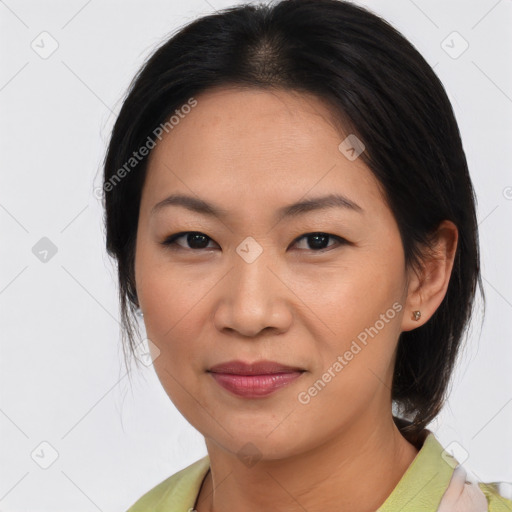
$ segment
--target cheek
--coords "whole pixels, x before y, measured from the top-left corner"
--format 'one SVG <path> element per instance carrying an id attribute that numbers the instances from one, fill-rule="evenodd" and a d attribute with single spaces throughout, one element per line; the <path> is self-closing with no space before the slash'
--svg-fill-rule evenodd
<path id="1" fill-rule="evenodd" d="M 181 358 L 188 353 L 184 349 L 185 344 L 188 348 L 189 357 L 193 356 L 192 348 L 194 340 L 198 338 L 197 333 L 193 332 L 194 325 L 199 323 L 190 320 L 197 317 L 201 308 L 201 294 L 199 290 L 184 283 L 176 276 L 162 273 L 156 273 L 146 278 L 144 289 L 140 297 L 145 309 L 144 320 L 148 336 L 158 347 L 164 356 L 161 360 L 167 360 L 173 365 L 177 358 Z"/>
<path id="2" fill-rule="evenodd" d="M 202 315 L 201 291 L 189 284 L 176 272 L 157 266 L 148 266 L 140 275 L 143 284 L 140 291 L 140 299 L 144 309 L 144 320 L 147 336 L 155 345 L 158 355 L 153 361 L 155 371 L 166 394 L 187 420 L 194 424 L 197 420 L 197 402 L 191 399 L 191 395 L 195 397 L 200 395 L 196 376 L 202 369 L 201 365 L 204 348 L 200 346 L 201 337 L 197 327 L 201 325 L 197 315 Z"/>
<path id="3" fill-rule="evenodd" d="M 309 302 L 315 311 L 331 330 L 338 334 L 357 334 L 356 330 L 361 330 L 374 324 L 396 301 L 401 301 L 405 278 L 400 257 L 389 251 L 357 250 L 348 258 L 343 258 L 343 264 L 332 268 L 322 267 L 316 276 L 311 275 L 303 277 L 299 290 L 305 302 Z M 381 255 L 388 253 L 387 258 Z"/>
<path id="4" fill-rule="evenodd" d="M 333 312 L 331 325 L 335 333 L 326 340 L 320 340 L 316 347 L 320 363 L 299 390 L 302 394 L 297 397 L 300 404 L 305 404 L 303 411 L 311 417 L 325 417 L 325 410 L 329 411 L 330 425 L 336 427 L 351 418 L 361 417 L 374 401 L 386 400 L 390 392 L 393 369 L 393 358 L 400 327 L 400 303 L 395 302 L 395 307 L 386 301 L 382 301 L 383 307 L 371 306 L 378 313 L 372 315 L 368 299 L 365 306 L 356 317 L 352 317 L 344 311 L 338 311 L 337 317 Z"/>
<path id="5" fill-rule="evenodd" d="M 204 371 L 204 354 L 208 352 L 208 347 L 204 346 L 208 339 L 203 330 L 207 326 L 209 309 L 208 293 L 215 285 L 214 276 L 192 276 L 190 271 L 171 263 L 160 253 L 147 251 L 145 255 L 142 250 L 138 264 L 138 289 L 139 298 L 144 310 L 144 320 L 147 336 L 156 346 L 159 353 L 153 364 L 156 372 L 166 392 L 177 406 L 186 408 L 190 406 L 190 394 L 183 395 L 183 386 L 191 393 L 196 393 L 197 375 Z"/>
<path id="6" fill-rule="evenodd" d="M 405 276 L 402 271 L 400 256 L 389 249 L 387 258 L 379 257 L 374 251 L 359 251 L 355 258 L 322 281 L 322 293 L 315 295 L 312 289 L 305 288 L 304 294 L 309 293 L 311 308 L 328 328 L 326 337 L 319 338 L 317 348 L 321 355 L 321 366 L 317 372 L 322 375 L 329 371 L 338 378 L 332 378 L 332 389 L 339 388 L 341 393 L 356 393 L 370 395 L 380 381 L 387 382 L 392 366 L 392 359 L 400 331 L 402 311 L 402 292 Z M 330 378 L 330 374 L 325 374 L 324 381 Z M 342 357 L 343 361 L 338 361 L 338 356 Z"/>
<path id="7" fill-rule="evenodd" d="M 164 343 L 173 338 L 176 332 L 186 324 L 187 315 L 194 314 L 194 308 L 204 294 L 202 280 L 193 281 L 184 277 L 184 271 L 177 266 L 172 264 L 161 249 L 151 247 L 150 242 L 146 242 L 146 245 L 139 246 L 136 258 L 136 283 L 138 296 L 144 311 L 144 320 L 148 334 L 151 333 L 157 342 Z"/>

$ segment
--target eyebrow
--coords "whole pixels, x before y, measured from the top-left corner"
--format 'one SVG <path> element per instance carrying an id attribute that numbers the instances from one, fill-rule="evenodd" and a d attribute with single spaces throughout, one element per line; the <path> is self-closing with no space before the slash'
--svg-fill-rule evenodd
<path id="1" fill-rule="evenodd" d="M 276 218 L 280 221 L 286 218 L 296 217 L 309 212 L 333 208 L 341 208 L 362 213 L 364 212 L 363 208 L 348 198 L 340 194 L 329 194 L 322 196 L 313 198 L 291 204 L 280 208 L 276 213 Z M 203 215 L 214 217 L 225 218 L 229 216 L 229 211 L 199 198 L 182 194 L 173 194 L 154 205 L 151 211 L 151 215 L 156 213 L 169 206 L 178 206 Z"/>

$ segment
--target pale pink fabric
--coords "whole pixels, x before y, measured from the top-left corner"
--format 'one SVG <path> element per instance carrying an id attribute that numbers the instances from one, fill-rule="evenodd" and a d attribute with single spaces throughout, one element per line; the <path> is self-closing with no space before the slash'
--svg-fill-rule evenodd
<path id="1" fill-rule="evenodd" d="M 484 494 L 476 482 L 467 482 L 467 474 L 464 468 L 459 465 L 454 471 L 448 487 L 443 496 L 439 506 L 437 512 L 488 512 L 488 503 Z"/>

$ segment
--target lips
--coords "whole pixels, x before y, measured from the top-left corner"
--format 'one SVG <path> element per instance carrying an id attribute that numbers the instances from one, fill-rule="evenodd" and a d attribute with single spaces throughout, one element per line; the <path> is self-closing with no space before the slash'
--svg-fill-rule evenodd
<path id="1" fill-rule="evenodd" d="M 237 375 L 264 375 L 288 373 L 301 372 L 306 371 L 300 367 L 284 365 L 277 362 L 264 360 L 251 363 L 247 363 L 239 360 L 233 360 L 227 362 L 218 364 L 210 368 L 208 371 L 213 373 L 217 373 Z"/>
<path id="2" fill-rule="evenodd" d="M 307 370 L 294 366 L 290 366 L 272 361 L 257 361 L 253 363 L 246 363 L 242 361 L 228 361 L 225 363 L 221 363 L 211 367 L 208 372 L 213 378 L 215 382 L 231 393 L 239 397 L 246 398 L 264 398 L 289 385 L 300 377 Z"/>

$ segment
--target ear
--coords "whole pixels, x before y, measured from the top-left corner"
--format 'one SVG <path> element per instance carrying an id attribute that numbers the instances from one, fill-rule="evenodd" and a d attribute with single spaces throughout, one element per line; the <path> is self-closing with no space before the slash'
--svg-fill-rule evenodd
<path id="1" fill-rule="evenodd" d="M 420 269 L 409 269 L 408 280 L 408 287 L 405 311 L 402 321 L 402 331 L 410 331 L 426 323 L 438 308 L 445 296 L 448 286 L 452 270 L 458 242 L 458 230 L 454 223 L 448 220 L 443 220 L 433 234 L 434 246 L 431 252 L 426 250 Z M 413 313 L 416 309 L 422 313 L 419 321 L 413 320 Z"/>

